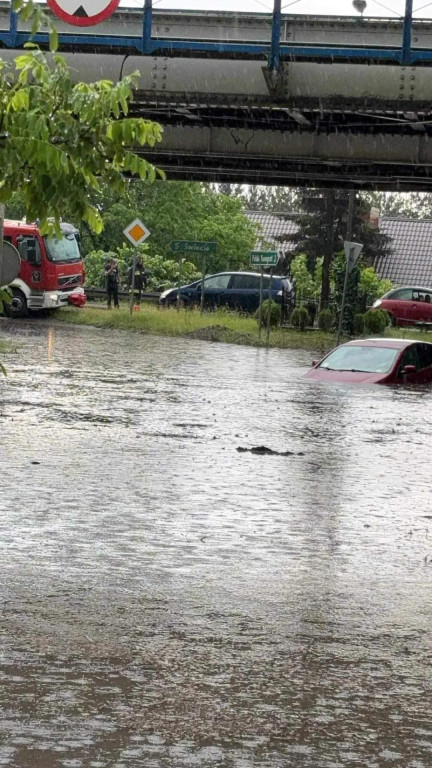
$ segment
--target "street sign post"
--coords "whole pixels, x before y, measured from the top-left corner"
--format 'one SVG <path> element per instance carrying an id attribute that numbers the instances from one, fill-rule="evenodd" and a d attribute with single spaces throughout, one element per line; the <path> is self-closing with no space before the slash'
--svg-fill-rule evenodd
<path id="1" fill-rule="evenodd" d="M 150 232 L 140 219 L 134 219 L 123 231 L 123 233 L 130 242 L 131 242 L 135 249 L 133 255 L 131 289 L 130 300 L 130 313 L 132 316 L 134 299 L 135 283 L 135 274 L 137 258 L 137 253 L 136 248 L 150 236 Z"/>
<path id="2" fill-rule="evenodd" d="M 63 21 L 74 26 L 90 26 L 95 25 L 105 20 L 110 17 L 119 5 L 120 0 L 47 0 L 47 4 L 55 15 Z"/>
<path id="3" fill-rule="evenodd" d="M 181 281 L 182 255 L 186 254 L 195 255 L 197 254 L 202 256 L 202 276 L 201 289 L 200 310 L 202 315 L 204 310 L 205 298 L 204 291 L 207 261 L 207 255 L 216 254 L 218 244 L 214 241 L 172 241 L 170 246 L 173 253 L 179 254 L 179 280 L 178 285 L 177 312 L 180 308 L 180 293 Z"/>
<path id="4" fill-rule="evenodd" d="M 212 241 L 171 241 L 171 249 L 173 253 L 194 254 L 214 254 L 217 250 L 217 243 Z"/>
<path id="5" fill-rule="evenodd" d="M 250 254 L 250 267 L 261 267 L 260 284 L 259 307 L 258 313 L 259 337 L 261 339 L 262 323 L 263 284 L 264 267 L 273 267 L 277 265 L 279 257 L 277 251 L 252 251 Z M 269 322 L 270 318 L 270 313 L 271 307 L 270 303 L 271 299 L 271 288 L 273 271 L 272 268 L 270 272 L 269 291 L 269 307 L 267 327 L 267 345 L 269 340 L 270 326 Z"/>
<path id="6" fill-rule="evenodd" d="M 275 251 L 252 251 L 250 254 L 250 266 L 261 267 L 267 267 L 276 266 L 278 262 L 278 253 Z"/>
<path id="7" fill-rule="evenodd" d="M 354 242 L 348 241 L 344 241 L 344 248 L 346 256 L 346 267 L 345 272 L 343 292 L 339 320 L 336 344 L 339 344 L 343 326 L 343 319 L 345 306 L 346 294 L 349 276 L 357 262 L 364 245 Z"/>

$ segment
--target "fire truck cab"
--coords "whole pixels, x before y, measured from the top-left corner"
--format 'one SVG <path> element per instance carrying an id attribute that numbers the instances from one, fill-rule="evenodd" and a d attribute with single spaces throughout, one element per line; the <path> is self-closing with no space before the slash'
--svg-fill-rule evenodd
<path id="1" fill-rule="evenodd" d="M 29 310 L 42 310 L 53 309 L 72 304 L 76 306 L 84 306 L 86 299 L 83 288 L 84 278 L 84 267 L 78 240 L 78 232 L 72 224 L 61 223 L 62 239 L 58 238 L 54 235 L 42 236 L 37 225 L 18 221 L 4 220 L 4 240 L 10 242 L 18 250 L 21 260 L 21 267 L 19 275 L 9 287 L 12 294 L 11 302 L 5 308 L 6 314 L 11 317 L 26 317 Z"/>

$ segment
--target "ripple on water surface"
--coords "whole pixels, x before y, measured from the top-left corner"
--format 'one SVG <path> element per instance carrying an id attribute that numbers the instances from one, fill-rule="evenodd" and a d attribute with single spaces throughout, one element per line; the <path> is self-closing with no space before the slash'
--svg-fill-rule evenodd
<path id="1" fill-rule="evenodd" d="M 166 767 L 278 768 L 287 765 L 315 768 L 377 767 L 425 768 L 432 763 L 431 694 L 431 583 L 432 569 L 430 477 L 432 391 L 314 385 L 300 378 L 312 356 L 302 351 L 265 350 L 33 322 L 12 324 L 3 320 L 0 330 L 20 343 L 19 355 L 8 358 L 9 379 L 1 382 L 0 419 L 2 446 L 0 549 L 1 660 L 0 665 L 0 766 L 57 768 Z M 294 455 L 257 455 L 236 450 L 261 445 Z"/>

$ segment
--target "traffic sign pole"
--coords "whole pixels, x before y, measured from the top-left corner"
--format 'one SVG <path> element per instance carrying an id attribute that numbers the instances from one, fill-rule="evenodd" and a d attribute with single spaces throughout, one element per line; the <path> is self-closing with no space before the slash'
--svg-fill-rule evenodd
<path id="1" fill-rule="evenodd" d="M 182 270 L 182 257 L 180 254 L 179 258 L 179 262 L 178 281 L 178 286 L 177 307 L 177 312 L 181 311 L 180 310 L 180 291 L 182 279 L 181 280 Z"/>
<path id="2" fill-rule="evenodd" d="M 205 299 L 205 286 L 206 264 L 206 255 L 204 252 L 202 263 L 202 282 L 201 287 L 200 308 L 200 312 L 202 315 L 204 311 Z"/>
<path id="3" fill-rule="evenodd" d="M 264 269 L 265 268 L 261 267 L 260 281 L 259 304 L 259 316 L 258 320 L 259 324 L 259 339 L 261 339 L 262 325 L 262 314 L 263 292 L 263 281 Z"/>
<path id="4" fill-rule="evenodd" d="M 273 269 L 271 269 L 270 272 L 269 286 L 268 299 L 269 304 L 268 305 L 267 322 L 267 326 L 266 345 L 268 346 L 269 342 L 270 332 L 271 310 L 272 304 L 272 285 Z"/>
<path id="5" fill-rule="evenodd" d="M 336 343 L 337 345 L 339 344 L 343 326 L 343 320 L 349 276 L 357 261 L 363 247 L 361 244 L 353 242 L 344 241 L 344 245 L 346 257 L 346 267 L 345 271 L 343 292 L 341 306 Z"/>
<path id="6" fill-rule="evenodd" d="M 134 301 L 135 297 L 135 274 L 137 259 L 137 252 L 135 249 L 133 254 L 132 275 L 131 284 L 130 307 L 130 316 L 133 312 Z"/>

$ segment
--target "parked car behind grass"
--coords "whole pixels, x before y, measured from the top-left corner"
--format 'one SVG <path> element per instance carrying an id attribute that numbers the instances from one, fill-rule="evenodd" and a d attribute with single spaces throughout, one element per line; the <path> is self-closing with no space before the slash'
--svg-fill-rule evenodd
<path id="1" fill-rule="evenodd" d="M 379 309 L 384 310 L 388 313 L 392 325 L 397 326 L 411 326 L 417 323 L 432 322 L 432 288 L 419 288 L 407 286 L 390 290 L 373 304 L 373 309 Z"/>
<path id="2" fill-rule="evenodd" d="M 206 308 L 216 308 L 222 306 L 235 310 L 251 313 L 255 312 L 259 306 L 260 290 L 260 273 L 250 272 L 224 272 L 207 276 L 204 281 L 204 304 Z M 288 303 L 293 303 L 294 297 L 293 285 L 288 277 L 275 276 L 272 280 L 271 287 L 271 299 L 279 304 Z M 185 305 L 198 305 L 201 300 L 202 281 L 200 280 L 180 287 L 180 300 Z M 158 302 L 163 306 L 169 306 L 177 303 L 178 293 L 178 288 L 172 288 L 162 293 Z M 267 273 L 263 278 L 263 300 L 269 299 L 270 277 Z"/>

